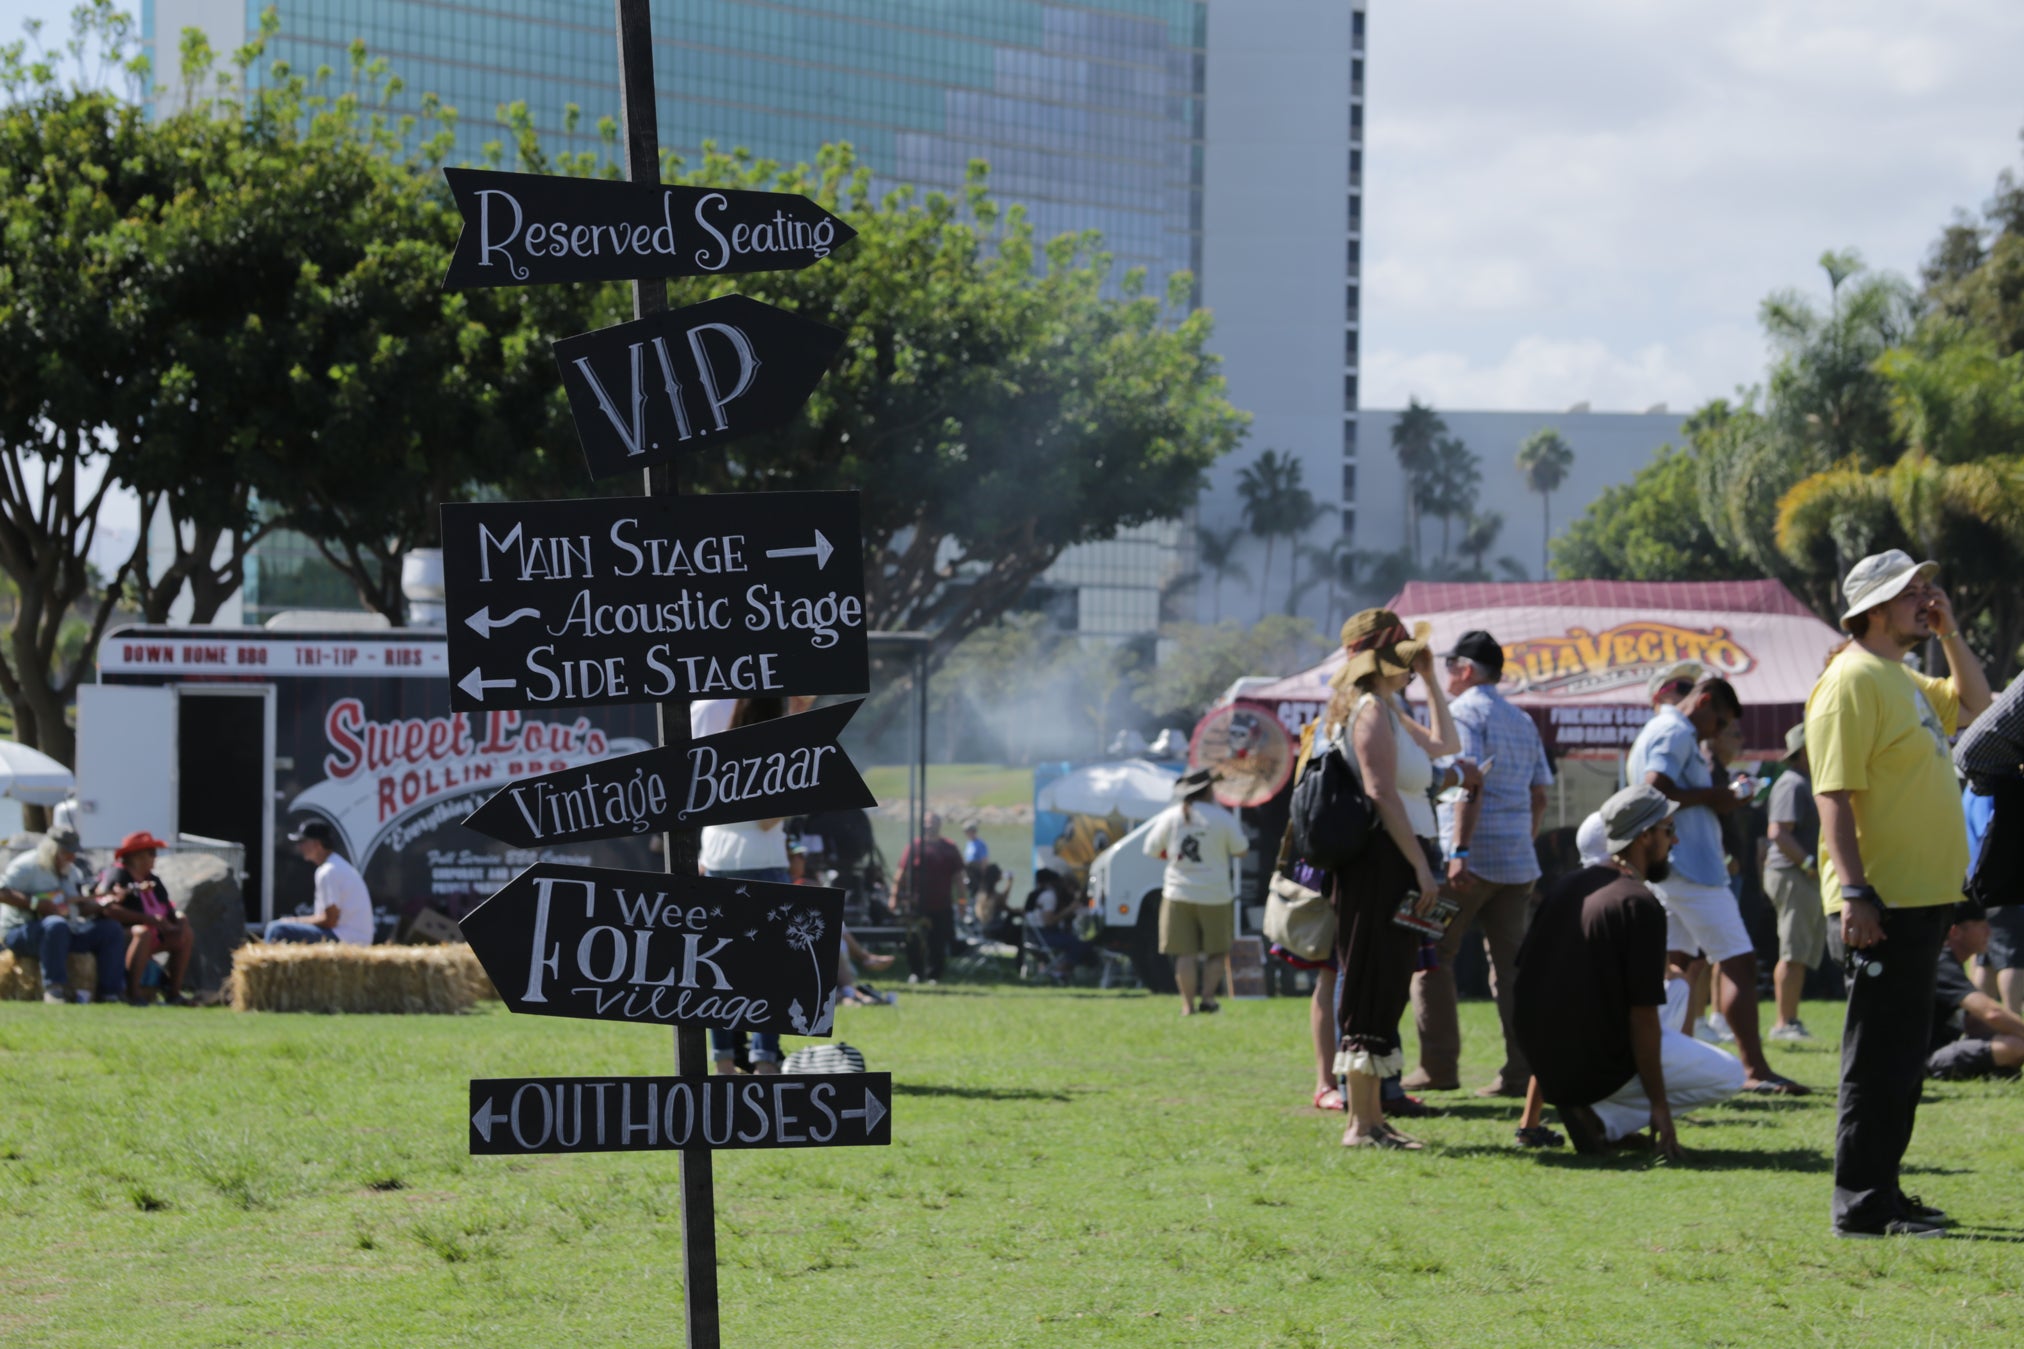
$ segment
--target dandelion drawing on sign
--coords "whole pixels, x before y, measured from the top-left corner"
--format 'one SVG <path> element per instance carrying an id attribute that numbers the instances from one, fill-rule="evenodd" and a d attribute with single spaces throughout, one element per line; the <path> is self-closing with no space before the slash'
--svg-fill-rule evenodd
<path id="1" fill-rule="evenodd" d="M 742 935 L 745 940 L 749 941 L 756 940 L 759 931 L 755 928 L 746 930 Z"/>
<path id="2" fill-rule="evenodd" d="M 818 912 L 810 908 L 797 911 L 788 920 L 784 935 L 788 946 L 808 951 L 815 974 L 815 1003 L 824 1010 L 815 1023 L 809 1025 L 797 999 L 790 1005 L 790 1018 L 799 1033 L 814 1035 L 826 1033 L 833 1019 L 834 996 L 825 999 L 822 968 L 815 955 L 816 945 L 826 930 L 826 925 Z M 788 906 L 782 905 L 781 912 L 787 912 Z"/>
<path id="3" fill-rule="evenodd" d="M 723 915 L 722 907 L 713 907 L 710 915 L 712 919 L 721 919 Z"/>

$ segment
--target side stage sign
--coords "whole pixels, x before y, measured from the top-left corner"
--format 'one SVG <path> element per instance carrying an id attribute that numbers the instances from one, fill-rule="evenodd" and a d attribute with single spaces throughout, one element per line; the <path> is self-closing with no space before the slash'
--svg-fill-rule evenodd
<path id="1" fill-rule="evenodd" d="M 473 1156 L 670 1150 L 699 1145 L 715 1149 L 890 1145 L 891 1075 L 850 1073 L 829 1075 L 781 1075 L 755 1078 L 711 1077 L 695 1079 L 669 1077 L 482 1079 L 470 1081 L 470 1152 Z"/>
<path id="2" fill-rule="evenodd" d="M 859 502 L 855 492 L 787 492 L 515 503 L 450 503 L 441 508 L 453 709 L 467 711 L 603 705 L 727 696 L 864 693 L 869 680 Z"/>
<path id="3" fill-rule="evenodd" d="M 551 1016 L 827 1036 L 833 1026 L 843 893 L 829 888 L 540 863 L 528 868 L 460 921 L 466 939 L 511 1012 Z"/>
<path id="4" fill-rule="evenodd" d="M 662 747 L 601 760 L 561 772 L 516 779 L 464 820 L 465 825 L 515 848 L 536 849 L 685 828 L 876 806 L 876 799 L 836 741 L 862 699 L 722 732 L 678 747 Z"/>
<path id="5" fill-rule="evenodd" d="M 745 296 L 730 295 L 559 341 L 553 346 L 591 477 L 601 478 L 670 462 L 679 451 L 726 444 L 741 437 L 777 429 L 794 420 L 844 341 L 841 331 Z"/>
<path id="6" fill-rule="evenodd" d="M 443 286 L 452 291 L 487 287 L 799 270 L 821 261 L 856 234 L 847 224 L 805 197 L 792 194 L 456 168 L 443 170 L 463 223 Z"/>

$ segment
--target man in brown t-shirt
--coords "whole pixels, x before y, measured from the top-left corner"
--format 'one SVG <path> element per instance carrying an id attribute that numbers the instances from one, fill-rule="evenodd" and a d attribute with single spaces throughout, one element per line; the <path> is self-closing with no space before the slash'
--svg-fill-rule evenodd
<path id="1" fill-rule="evenodd" d="M 1667 918 L 1647 883 L 1665 880 L 1675 835 L 1670 817 L 1678 807 L 1655 788 L 1641 783 L 1611 797 L 1601 809 L 1610 860 L 1585 868 L 1557 884 L 1543 901 L 1520 952 L 1514 994 L 1514 1027 L 1545 1099 L 1556 1107 L 1579 1152 L 1603 1152 L 1649 1124 L 1659 1152 L 1679 1158 L 1673 1115 L 1724 1099 L 1742 1089 L 1745 1071 L 1739 1061 L 1662 1023 L 1667 997 Z"/>
<path id="2" fill-rule="evenodd" d="M 904 850 L 893 887 L 899 911 L 913 920 L 907 942 L 911 970 L 909 983 L 939 982 L 954 936 L 953 894 L 957 880 L 963 875 L 963 861 L 960 852 L 942 834 L 943 821 L 938 813 L 930 811 L 923 816 L 922 835 Z"/>

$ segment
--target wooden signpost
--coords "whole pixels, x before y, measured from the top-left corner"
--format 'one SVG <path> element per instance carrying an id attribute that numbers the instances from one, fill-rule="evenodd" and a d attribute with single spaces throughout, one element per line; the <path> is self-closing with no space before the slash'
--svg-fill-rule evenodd
<path id="1" fill-rule="evenodd" d="M 669 463 L 678 452 L 725 445 L 741 437 L 777 429 L 796 418 L 844 341 L 838 330 L 742 295 L 728 295 L 677 310 L 561 340 L 553 348 L 592 478 Z"/>
<path id="2" fill-rule="evenodd" d="M 695 827 L 871 802 L 834 740 L 857 704 L 751 725 L 691 743 L 689 698 L 864 693 L 870 684 L 858 494 L 802 492 L 680 497 L 677 456 L 788 424 L 811 393 L 843 340 L 832 328 L 729 294 L 670 314 L 663 278 L 799 269 L 827 259 L 855 233 L 820 205 L 793 194 L 661 185 L 648 0 L 615 0 L 628 182 L 446 169 L 464 224 L 444 283 L 447 289 L 622 279 L 633 281 L 634 322 L 558 341 L 554 349 L 592 477 L 642 468 L 643 498 L 445 505 L 442 518 L 453 707 L 463 712 L 654 701 L 660 726 L 656 750 L 513 783 L 470 817 L 474 828 L 530 848 L 664 829 L 665 874 L 536 863 L 463 919 L 465 936 L 513 1012 L 673 1025 L 675 1077 L 473 1080 L 469 1129 L 473 1155 L 674 1149 L 678 1154 L 685 1341 L 693 1349 L 720 1345 L 711 1156 L 716 1147 L 807 1147 L 890 1143 L 891 1080 L 885 1074 L 710 1079 L 705 1027 L 827 1035 L 834 1021 L 842 892 L 698 875 Z"/>
<path id="3" fill-rule="evenodd" d="M 829 810 L 874 807 L 876 799 L 836 741 L 862 699 L 725 731 L 681 748 L 657 748 L 512 782 L 464 820 L 465 825 L 516 848 L 532 849 L 762 818 L 790 818 Z"/>
<path id="4" fill-rule="evenodd" d="M 890 1145 L 891 1075 L 864 1073 L 831 1075 L 785 1075 L 740 1079 L 717 1077 L 697 1081 L 679 1077 L 477 1079 L 470 1082 L 470 1154 L 513 1155 L 679 1149 L 696 1145 L 712 1149 Z"/>
<path id="5" fill-rule="evenodd" d="M 705 495 L 644 502 L 635 497 L 539 502 L 455 503 L 442 507 L 442 541 L 453 709 L 468 711 L 619 704 L 698 697 L 864 693 L 870 679 L 858 497 L 854 491 Z"/>

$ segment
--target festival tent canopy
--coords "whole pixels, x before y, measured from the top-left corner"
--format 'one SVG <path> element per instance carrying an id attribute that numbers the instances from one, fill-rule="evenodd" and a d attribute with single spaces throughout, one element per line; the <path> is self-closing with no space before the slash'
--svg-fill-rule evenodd
<path id="1" fill-rule="evenodd" d="M 1178 774 L 1142 758 L 1088 765 L 1074 770 L 1045 784 L 1036 795 L 1035 809 L 1069 815 L 1108 816 L 1114 812 L 1131 821 L 1147 820 L 1170 804 Z"/>
<path id="2" fill-rule="evenodd" d="M 71 771 L 49 756 L 13 741 L 0 740 L 0 797 L 9 797 L 30 805 L 52 806 L 62 801 L 72 789 L 74 781 Z"/>
<path id="3" fill-rule="evenodd" d="M 1680 660 L 1694 660 L 1731 681 L 1744 705 L 1745 751 L 1757 755 L 1783 754 L 1785 731 L 1801 718 L 1808 693 L 1842 634 L 1822 621 L 1777 581 L 1706 582 L 1585 581 L 1494 583 L 1411 582 L 1387 605 L 1409 625 L 1430 620 L 1435 651 L 1448 651 L 1465 630 L 1485 629 L 1503 645 L 1507 656 L 1502 692 L 1534 717 L 1551 752 L 1582 757 L 1612 757 L 1628 746 L 1651 713 L 1645 683 L 1652 673 Z M 1239 701 L 1266 707 L 1294 731 L 1319 714 L 1330 696 L 1329 683 L 1345 657 L 1339 648 L 1319 666 L 1242 693 Z M 1416 682 L 1407 696 L 1424 699 Z"/>

